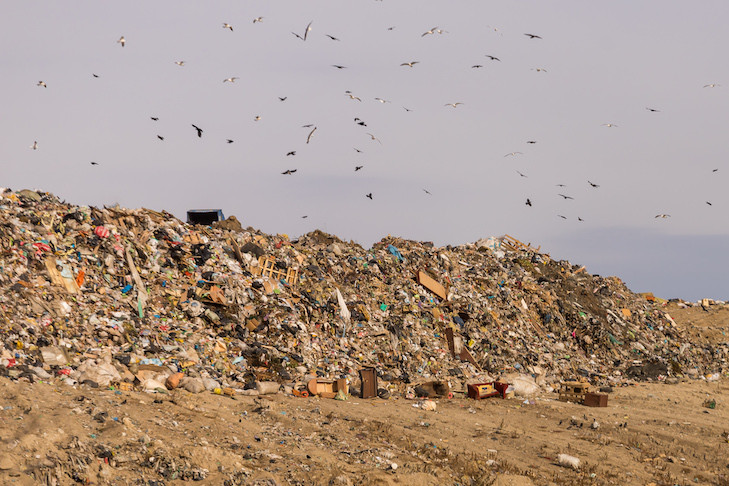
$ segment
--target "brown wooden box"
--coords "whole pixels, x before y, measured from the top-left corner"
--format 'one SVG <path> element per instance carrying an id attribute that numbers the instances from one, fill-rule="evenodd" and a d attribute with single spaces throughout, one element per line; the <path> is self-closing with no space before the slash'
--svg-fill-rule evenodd
<path id="1" fill-rule="evenodd" d="M 593 407 L 607 407 L 608 395 L 606 394 L 587 392 L 584 398 L 583 405 Z"/>

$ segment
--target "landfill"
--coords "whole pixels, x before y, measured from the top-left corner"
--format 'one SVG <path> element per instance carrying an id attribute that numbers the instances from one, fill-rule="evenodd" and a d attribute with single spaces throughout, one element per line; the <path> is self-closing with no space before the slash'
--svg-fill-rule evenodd
<path id="1" fill-rule="evenodd" d="M 187 225 L 168 213 L 144 209 L 78 207 L 65 204 L 49 193 L 5 190 L 0 201 L 1 360 L 4 375 L 47 379 L 49 374 L 71 384 L 87 381 L 101 387 L 124 381 L 154 390 L 173 373 L 183 372 L 188 379 L 186 387 L 198 391 L 220 388 L 254 389 L 257 381 L 293 383 L 317 377 L 346 378 L 354 385 L 363 366 L 376 367 L 382 385 L 392 393 L 404 393 L 410 384 L 426 381 L 448 382 L 452 390 L 464 390 L 466 382 L 487 376 L 532 376 L 542 388 L 581 375 L 598 384 L 619 382 L 626 376 L 639 379 L 662 379 L 681 372 L 702 375 L 726 372 L 727 346 L 699 347 L 677 329 L 670 315 L 630 291 L 618 278 L 593 275 L 567 261 L 557 261 L 529 246 L 494 237 L 451 248 L 386 236 L 369 250 L 318 231 L 294 239 L 243 228 L 235 218 L 205 227 Z M 450 352 L 445 336 L 449 328 L 470 356 L 464 361 Z"/>
<path id="2" fill-rule="evenodd" d="M 234 216 L 210 226 L 188 225 L 167 212 L 139 208 L 73 206 L 44 191 L 3 189 L 0 202 L 0 377 L 33 383 L 166 393 L 174 389 L 227 396 L 263 396 L 274 392 L 306 397 L 306 383 L 341 383 L 336 400 L 360 393 L 362 369 L 375 369 L 378 397 L 413 398 L 415 407 L 435 411 L 434 392 L 466 399 L 468 385 L 501 380 L 519 397 L 557 390 L 562 381 L 584 379 L 597 386 L 619 385 L 631 381 L 665 381 L 678 376 L 701 377 L 727 374 L 728 344 L 697 344 L 657 302 L 631 292 L 619 278 L 588 274 L 584 267 L 555 259 L 509 236 L 485 238 L 474 243 L 442 247 L 387 235 L 369 249 L 317 230 L 294 239 L 246 228 Z M 192 480 L 205 473 L 195 470 L 187 473 Z"/>

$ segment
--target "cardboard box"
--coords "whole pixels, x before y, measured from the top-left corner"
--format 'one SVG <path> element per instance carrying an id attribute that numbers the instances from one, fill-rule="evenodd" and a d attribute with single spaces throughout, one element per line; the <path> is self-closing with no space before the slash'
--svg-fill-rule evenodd
<path id="1" fill-rule="evenodd" d="M 587 392 L 584 398 L 583 405 L 593 407 L 607 407 L 608 396 L 607 394 Z"/>

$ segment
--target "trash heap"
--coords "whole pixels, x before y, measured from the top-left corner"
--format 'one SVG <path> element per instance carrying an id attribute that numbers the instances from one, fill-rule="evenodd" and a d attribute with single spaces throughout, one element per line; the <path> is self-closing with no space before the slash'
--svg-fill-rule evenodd
<path id="1" fill-rule="evenodd" d="M 205 227 L 187 225 L 168 213 L 144 209 L 80 207 L 67 204 L 47 192 L 2 190 L 0 208 L 0 375 L 29 380 L 59 380 L 72 384 L 154 390 L 171 384 L 193 392 L 230 390 L 255 394 L 263 381 L 291 385 L 315 378 L 347 379 L 355 391 L 362 367 L 375 367 L 382 387 L 397 397 L 418 382 L 443 381 L 459 392 L 468 384 L 514 373 L 529 377 L 545 390 L 561 380 L 588 377 L 593 383 L 610 384 L 630 379 L 663 379 L 672 375 L 700 376 L 727 372 L 728 345 L 703 346 L 684 334 L 661 308 L 632 293 L 617 277 L 599 277 L 565 261 L 554 261 L 547 255 L 512 238 L 493 238 L 455 247 L 443 247 L 388 236 L 368 250 L 317 230 L 295 239 L 242 228 L 236 217 Z"/>

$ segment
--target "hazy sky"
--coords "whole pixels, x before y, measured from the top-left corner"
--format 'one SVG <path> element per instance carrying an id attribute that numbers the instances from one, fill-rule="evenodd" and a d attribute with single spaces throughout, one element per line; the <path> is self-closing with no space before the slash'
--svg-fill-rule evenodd
<path id="1" fill-rule="evenodd" d="M 369 0 L 210 2 L 189 1 L 67 2 L 6 0 L 0 5 L 1 185 L 15 189 L 38 188 L 77 204 L 164 208 L 184 220 L 187 208 L 218 208 L 263 231 L 295 236 L 318 228 L 367 247 L 389 234 L 446 245 L 507 233 L 559 258 L 586 265 L 589 272 L 622 277 L 632 290 L 688 299 L 729 297 L 729 193 L 726 189 L 729 175 L 729 65 L 725 55 L 729 40 L 729 1 L 625 1 L 602 2 Z M 303 36 L 308 22 L 312 26 L 304 42 L 291 33 Z M 308 125 L 318 127 L 307 145 Z M 436 25 L 445 32 L 422 36 Z M 192 123 L 205 131 L 199 139 Z"/>

